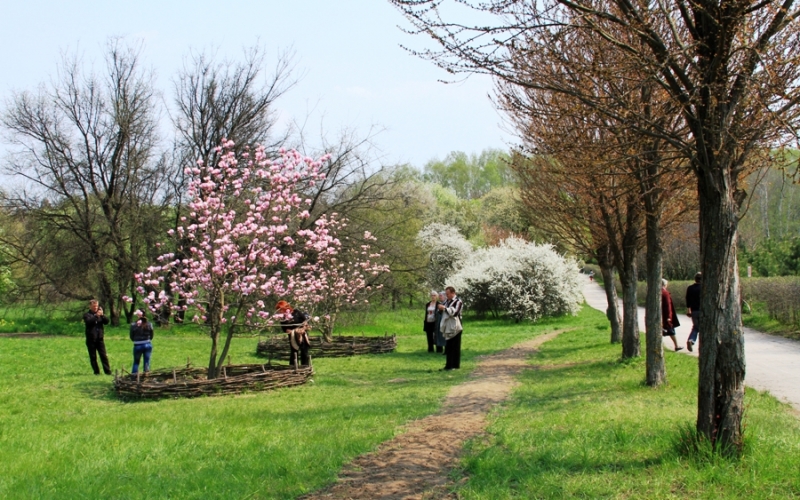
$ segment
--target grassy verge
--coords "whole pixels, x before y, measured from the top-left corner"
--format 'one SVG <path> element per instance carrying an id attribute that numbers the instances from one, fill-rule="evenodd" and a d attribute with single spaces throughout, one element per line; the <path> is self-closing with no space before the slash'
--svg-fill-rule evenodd
<path id="1" fill-rule="evenodd" d="M 800 331 L 798 331 L 796 324 L 790 323 L 788 324 L 771 317 L 764 302 L 754 302 L 748 304 L 750 308 L 744 308 L 742 318 L 744 325 L 757 331 L 785 337 L 795 340 L 800 340 Z"/>
<path id="2" fill-rule="evenodd" d="M 0 339 L 0 498 L 279 498 L 291 498 L 331 483 L 343 464 L 393 436 L 404 423 L 436 411 L 449 388 L 465 379 L 479 355 L 488 354 L 580 318 L 546 321 L 535 325 L 466 319 L 462 371 L 441 373 L 444 357 L 427 353 L 418 310 L 379 313 L 371 324 L 348 333 L 400 333 L 397 353 L 315 361 L 315 383 L 298 388 L 242 396 L 122 403 L 113 396 L 110 377 L 92 375 L 82 337 L 65 336 Z M 169 335 L 157 329 L 154 343 L 153 368 L 181 365 L 190 357 L 195 364 L 205 364 L 210 342 L 200 335 Z M 107 333 L 106 342 L 113 367 L 131 367 L 131 345 L 125 331 Z M 255 362 L 255 337 L 235 340 L 231 355 L 233 363 Z"/>
<path id="3" fill-rule="evenodd" d="M 603 314 L 592 311 L 595 323 L 562 335 L 544 345 L 540 353 L 531 360 L 539 369 L 526 371 L 510 402 L 494 413 L 489 437 L 470 443 L 464 465 L 468 481 L 459 489 L 459 499 L 553 498 L 716 498 L 800 498 L 800 424 L 787 407 L 768 395 L 748 389 L 746 396 L 746 439 L 744 455 L 739 461 L 705 457 L 702 453 L 687 451 L 686 441 L 696 416 L 697 359 L 666 352 L 669 385 L 655 390 L 643 386 L 644 359 L 618 363 L 619 347 L 608 345 Z"/>

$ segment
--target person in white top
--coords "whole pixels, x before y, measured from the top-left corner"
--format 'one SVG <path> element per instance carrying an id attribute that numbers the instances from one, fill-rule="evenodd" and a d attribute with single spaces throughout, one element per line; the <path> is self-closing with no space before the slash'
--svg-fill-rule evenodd
<path id="1" fill-rule="evenodd" d="M 423 329 L 426 334 L 427 340 L 428 352 L 434 352 L 435 336 L 437 326 L 436 321 L 436 314 L 438 303 L 438 293 L 435 291 L 431 291 L 430 296 L 430 301 L 426 304 L 425 319 Z"/>

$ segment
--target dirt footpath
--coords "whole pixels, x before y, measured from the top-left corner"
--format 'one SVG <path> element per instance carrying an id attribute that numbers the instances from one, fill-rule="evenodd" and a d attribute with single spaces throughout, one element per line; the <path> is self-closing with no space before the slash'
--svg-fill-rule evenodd
<path id="1" fill-rule="evenodd" d="M 440 413 L 409 423 L 399 436 L 381 445 L 377 451 L 358 457 L 344 468 L 336 483 L 325 489 L 300 498 L 305 500 L 330 499 L 431 499 L 456 498 L 448 493 L 453 484 L 449 472 L 458 465 L 459 456 L 464 442 L 484 432 L 487 422 L 486 417 L 491 408 L 506 399 L 516 384 L 515 376 L 528 366 L 526 360 L 539 346 L 561 334 L 563 330 L 542 335 L 496 354 L 483 357 L 467 382 L 451 388 Z"/>

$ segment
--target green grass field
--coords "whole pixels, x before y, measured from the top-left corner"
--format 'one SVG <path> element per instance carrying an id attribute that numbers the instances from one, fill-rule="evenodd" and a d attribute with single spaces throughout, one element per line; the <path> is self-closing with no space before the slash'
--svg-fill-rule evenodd
<path id="1" fill-rule="evenodd" d="M 0 339 L 0 498 L 240 498 L 289 499 L 332 482 L 343 464 L 393 436 L 405 422 L 436 412 L 450 386 L 462 382 L 481 356 L 554 329 L 577 327 L 546 345 L 532 361 L 548 368 L 525 372 L 512 400 L 492 414 L 491 434 L 469 444 L 463 464 L 468 479 L 458 487 L 461 498 L 790 498 L 800 496 L 800 425 L 787 408 L 770 397 L 748 390 L 746 453 L 740 461 L 706 459 L 685 450 L 680 441 L 694 419 L 696 360 L 667 353 L 669 386 L 655 391 L 643 386 L 644 362 L 618 363 L 620 347 L 607 345 L 608 332 L 603 315 L 586 307 L 578 316 L 530 324 L 466 318 L 462 371 L 442 373 L 443 356 L 427 353 L 418 310 L 377 313 L 372 324 L 343 333 L 399 333 L 397 353 L 337 359 L 315 359 L 315 382 L 302 387 L 238 396 L 122 403 L 112 394 L 110 377 L 92 375 L 81 336 Z M 205 337 L 174 331 L 156 330 L 152 368 L 182 365 L 189 356 L 195 364 L 205 364 L 209 343 Z M 131 345 L 123 330 L 112 330 L 106 340 L 113 367 L 131 367 Z M 255 362 L 255 338 L 236 339 L 232 351 L 232 363 Z"/>
<path id="2" fill-rule="evenodd" d="M 397 353 L 349 358 L 314 360 L 315 382 L 302 387 L 241 396 L 123 403 L 117 400 L 111 389 L 111 377 L 92 375 L 82 336 L 0 339 L 0 498 L 291 498 L 332 482 L 343 463 L 391 438 L 403 423 L 435 412 L 450 386 L 463 380 L 474 365 L 476 356 L 502 349 L 553 328 L 554 321 L 533 326 L 501 321 L 471 322 L 461 372 L 440 372 L 445 357 L 427 353 L 418 310 L 379 313 L 374 323 L 351 332 L 372 334 L 399 333 Z M 189 356 L 195 364 L 205 364 L 210 343 L 206 338 L 156 330 L 152 368 L 182 365 Z M 106 342 L 113 368 L 131 368 L 131 344 L 123 330 L 110 330 Z M 255 352 L 256 338 L 235 339 L 231 356 L 233 363 L 258 362 Z"/>
<path id="3" fill-rule="evenodd" d="M 800 423 L 790 407 L 763 393 L 746 389 L 745 450 L 739 461 L 709 455 L 707 447 L 696 452 L 689 444 L 696 415 L 697 359 L 670 352 L 665 353 L 669 385 L 654 390 L 643 385 L 644 358 L 624 363 L 618 361 L 620 347 L 607 344 L 607 332 L 600 317 L 597 328 L 568 332 L 545 344 L 532 362 L 539 368 L 522 374 L 522 384 L 507 404 L 493 413 L 489 437 L 470 443 L 463 467 L 469 479 L 459 493 L 462 499 L 558 498 L 733 499 L 800 498 Z"/>

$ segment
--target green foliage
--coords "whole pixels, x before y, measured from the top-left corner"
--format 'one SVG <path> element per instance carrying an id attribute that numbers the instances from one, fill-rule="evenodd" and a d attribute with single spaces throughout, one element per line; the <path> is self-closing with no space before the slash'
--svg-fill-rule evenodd
<path id="1" fill-rule="evenodd" d="M 779 276 L 800 275 L 800 238 L 795 237 L 782 239 L 766 239 L 756 244 L 754 249 L 750 250 L 743 246 L 740 248 L 739 257 L 740 274 L 746 275 L 748 265 L 752 266 L 753 276 Z"/>
<path id="2" fill-rule="evenodd" d="M 452 188 L 445 187 L 439 184 L 433 183 L 428 186 L 435 200 L 435 207 L 428 215 L 425 223 L 436 222 L 455 226 L 464 237 L 471 240 L 476 238 L 480 233 L 480 202 L 476 200 L 461 199 Z"/>
<path id="3" fill-rule="evenodd" d="M 10 254 L 8 248 L 4 245 L 0 243 L 0 305 L 9 303 L 16 290 L 16 286 L 12 276 L 12 272 L 11 268 L 8 264 L 8 258 Z M 2 236 L 4 229 L 0 226 L 0 236 Z M 2 192 L 0 189 L 0 196 L 2 196 Z"/>
<path id="4" fill-rule="evenodd" d="M 513 175 L 508 163 L 506 154 L 500 150 L 488 149 L 477 155 L 471 155 L 458 151 L 451 152 L 443 161 L 433 160 L 424 166 L 424 179 L 430 182 L 436 183 L 446 188 L 453 189 L 457 196 L 463 199 L 476 199 L 485 195 L 493 188 L 508 185 L 513 182 Z"/>
<path id="5" fill-rule="evenodd" d="M 696 417 L 697 359 L 668 352 L 666 361 L 669 384 L 655 390 L 643 385 L 644 358 L 618 363 L 619 347 L 607 343 L 607 322 L 600 311 L 582 311 L 583 325 L 543 345 L 540 353 L 531 360 L 538 369 L 525 371 L 511 401 L 494 413 L 487 437 L 470 442 L 463 463 L 467 480 L 456 490 L 459 499 L 561 498 L 597 498 L 688 499 L 795 498 L 800 487 L 800 424 L 788 407 L 769 395 L 746 389 L 746 412 L 745 452 L 739 461 L 705 453 L 703 443 L 693 442 L 692 428 Z"/>
<path id="6" fill-rule="evenodd" d="M 773 239 L 783 240 L 797 236 L 800 232 L 800 187 L 790 176 L 797 175 L 798 167 L 797 158 L 798 150 L 775 151 L 772 156 L 773 166 L 766 170 L 757 171 L 747 179 L 747 189 L 751 196 L 744 207 L 743 217 L 739 225 L 740 244 L 747 249 L 753 249 L 762 241 Z"/>

